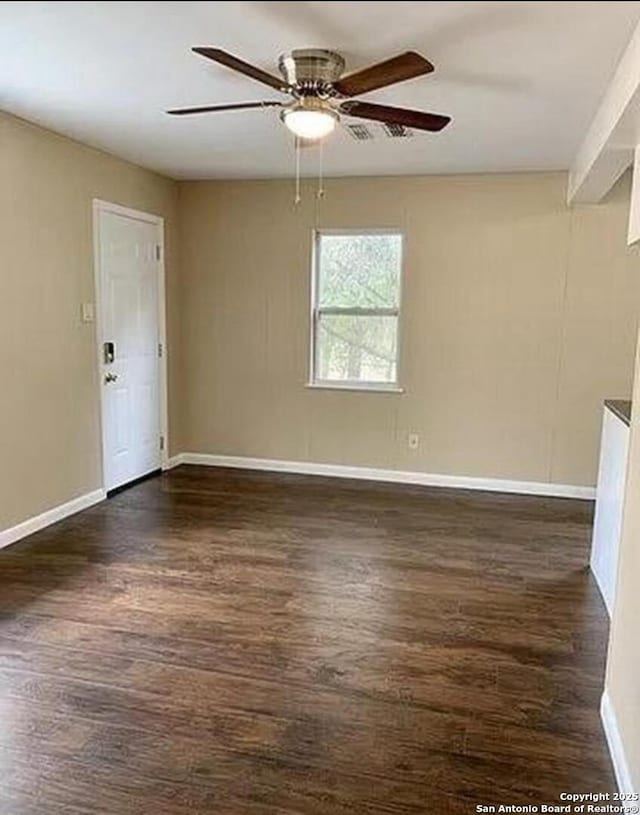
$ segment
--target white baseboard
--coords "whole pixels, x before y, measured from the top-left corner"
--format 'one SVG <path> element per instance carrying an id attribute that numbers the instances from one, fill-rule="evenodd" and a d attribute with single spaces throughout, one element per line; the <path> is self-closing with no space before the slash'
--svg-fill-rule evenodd
<path id="1" fill-rule="evenodd" d="M 104 489 L 98 489 L 80 496 L 28 519 L 14 526 L 0 531 L 0 549 L 9 545 L 54 523 L 83 510 L 105 499 L 106 493 Z"/>
<path id="2" fill-rule="evenodd" d="M 640 791 L 634 790 L 629 767 L 626 757 L 613 704 L 606 688 L 601 700 L 601 717 L 618 786 L 620 793 L 632 795 Z"/>
<path id="3" fill-rule="evenodd" d="M 385 469 L 296 461 L 292 461 L 196 453 L 186 452 L 173 457 L 174 465 L 189 464 L 294 473 L 432 486 L 556 497 L 576 498 L 590 500 L 595 499 L 595 488 L 575 485 L 567 485 L 544 482 L 534 482 L 425 473 Z"/>
<path id="4" fill-rule="evenodd" d="M 163 466 L 163 470 L 166 471 L 172 469 L 180 464 L 184 463 L 183 458 L 183 454 L 178 454 L 168 458 Z"/>
<path id="5" fill-rule="evenodd" d="M 590 561 L 590 572 L 595 581 L 604 604 L 610 621 L 612 617 L 612 609 L 610 606 L 611 601 L 609 595 L 603 582 L 602 577 L 598 568 L 594 568 L 594 564 Z"/>

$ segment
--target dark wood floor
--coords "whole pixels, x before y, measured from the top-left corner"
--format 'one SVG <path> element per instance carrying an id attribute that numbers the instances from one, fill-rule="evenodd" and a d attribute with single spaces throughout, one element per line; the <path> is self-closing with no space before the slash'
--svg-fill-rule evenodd
<path id="1" fill-rule="evenodd" d="M 607 630 L 605 610 L 586 568 L 592 507 L 587 503 L 182 466 L 0 552 L 0 814 L 5 815 L 226 815 L 443 814 L 473 813 L 477 803 L 553 803 L 561 791 L 612 791 L 613 780 L 598 716 Z"/>

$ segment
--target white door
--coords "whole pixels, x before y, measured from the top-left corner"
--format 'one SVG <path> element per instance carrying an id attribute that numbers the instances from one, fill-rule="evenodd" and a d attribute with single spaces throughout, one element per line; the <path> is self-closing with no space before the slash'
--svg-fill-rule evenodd
<path id="1" fill-rule="evenodd" d="M 99 208 L 97 214 L 97 238 L 98 242 L 100 331 L 99 344 L 103 434 L 103 459 L 105 486 L 107 490 L 120 486 L 161 467 L 160 371 L 159 321 L 158 317 L 160 225 Z"/>

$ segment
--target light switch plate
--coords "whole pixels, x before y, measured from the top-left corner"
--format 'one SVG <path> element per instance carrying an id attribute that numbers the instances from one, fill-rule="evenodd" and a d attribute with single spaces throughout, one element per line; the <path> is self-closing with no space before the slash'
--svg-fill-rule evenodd
<path id="1" fill-rule="evenodd" d="M 92 323 L 94 320 L 94 304 L 91 302 L 87 302 L 81 304 L 81 317 L 83 322 L 88 323 Z"/>

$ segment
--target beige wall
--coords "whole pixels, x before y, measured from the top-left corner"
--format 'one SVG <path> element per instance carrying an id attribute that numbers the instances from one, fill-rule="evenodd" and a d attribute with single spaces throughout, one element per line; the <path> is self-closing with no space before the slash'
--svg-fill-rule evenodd
<path id="1" fill-rule="evenodd" d="M 98 390 L 95 326 L 80 322 L 80 303 L 94 300 L 92 240 L 92 198 L 97 197 L 166 217 L 168 329 L 170 360 L 170 410 L 178 401 L 178 307 L 175 219 L 177 196 L 174 182 L 14 118 L 0 114 L 0 530 L 101 486 Z M 170 428 L 173 445 L 178 444 L 174 409 Z"/>
<path id="2" fill-rule="evenodd" d="M 329 180 L 325 199 L 316 207 L 313 184 L 304 185 L 302 206 L 294 208 L 292 181 L 238 182 L 189 182 L 180 184 L 180 232 L 184 301 L 185 406 L 182 436 L 187 451 L 372 466 L 427 472 L 587 485 L 594 484 L 602 399 L 630 394 L 640 289 L 636 251 L 624 248 L 630 188 L 625 178 L 603 206 L 570 210 L 565 208 L 566 175 L 538 174 Z M 308 373 L 309 262 L 313 227 L 400 227 L 406 235 L 401 374 L 403 395 L 323 391 L 304 388 Z M 407 433 L 420 433 L 420 449 L 408 450 Z"/>
<path id="3" fill-rule="evenodd" d="M 292 181 L 176 183 L 12 117 L 0 115 L 0 530 L 101 485 L 99 417 L 94 325 L 80 322 L 80 303 L 94 299 L 91 233 L 91 201 L 95 196 L 166 217 L 171 449 L 397 468 L 479 476 L 585 484 L 594 482 L 601 398 L 629 394 L 638 297 L 635 250 L 623 249 L 629 195 L 627 181 L 617 187 L 606 205 L 569 211 L 564 207 L 565 176 L 558 174 L 329 180 L 324 202 L 314 202 L 314 184 L 305 184 L 302 206 L 294 208 Z M 402 370 L 403 395 L 307 390 L 309 266 L 312 228 L 316 226 L 398 226 L 406 232 Z M 410 452 L 405 439 L 409 431 L 420 433 L 420 449 Z M 177 238 L 184 259 L 178 279 Z"/>

